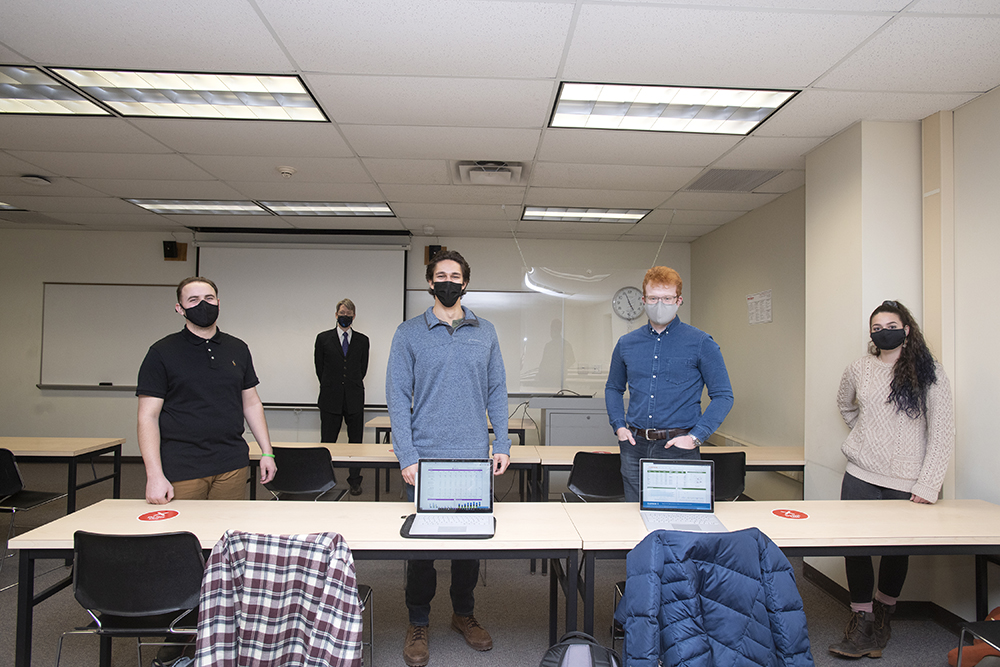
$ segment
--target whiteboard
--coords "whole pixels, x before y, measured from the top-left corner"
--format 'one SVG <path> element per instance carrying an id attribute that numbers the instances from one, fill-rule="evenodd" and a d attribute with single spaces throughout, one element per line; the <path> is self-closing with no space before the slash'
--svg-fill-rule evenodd
<path id="1" fill-rule="evenodd" d="M 335 305 L 343 298 L 351 298 L 357 309 L 354 328 L 371 339 L 369 366 L 365 381 L 366 405 L 385 405 L 384 385 L 388 353 L 394 331 L 403 319 L 405 251 L 401 249 L 355 249 L 343 247 L 258 247 L 213 246 L 199 248 L 199 274 L 214 281 L 219 289 L 220 316 L 218 321 L 221 329 L 245 341 L 250 348 L 259 380 L 258 392 L 265 403 L 316 405 L 319 389 L 314 363 L 315 335 L 336 326 Z"/>
<path id="2" fill-rule="evenodd" d="M 176 285 L 152 285 L 44 283 L 40 385 L 99 386 L 103 383 L 129 387 L 135 387 L 139 367 L 150 345 L 160 338 L 183 327 L 183 319 L 173 311 Z"/>

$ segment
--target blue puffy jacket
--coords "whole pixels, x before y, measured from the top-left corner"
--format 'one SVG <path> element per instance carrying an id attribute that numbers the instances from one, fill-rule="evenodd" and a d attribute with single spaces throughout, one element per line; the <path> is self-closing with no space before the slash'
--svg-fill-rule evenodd
<path id="1" fill-rule="evenodd" d="M 625 628 L 625 667 L 656 667 L 661 656 L 664 667 L 813 666 L 804 611 L 791 565 L 775 544 L 755 527 L 731 533 L 696 533 L 660 530 L 651 533 L 627 555 L 627 588 L 614 616 Z"/>

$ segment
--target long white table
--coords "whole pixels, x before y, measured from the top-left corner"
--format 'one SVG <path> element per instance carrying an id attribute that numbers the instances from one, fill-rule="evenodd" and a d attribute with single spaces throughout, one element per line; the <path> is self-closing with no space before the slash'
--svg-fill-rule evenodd
<path id="1" fill-rule="evenodd" d="M 26 462 L 42 461 L 51 462 L 65 462 L 68 467 L 67 492 L 67 514 L 76 510 L 76 494 L 79 490 L 107 480 L 113 480 L 113 498 L 120 498 L 122 449 L 125 439 L 118 438 L 54 437 L 0 437 L 0 448 L 10 450 L 19 461 Z M 114 470 L 110 474 L 81 482 L 77 479 L 78 465 L 83 461 L 96 459 L 106 461 L 105 455 L 110 455 Z"/>
<path id="2" fill-rule="evenodd" d="M 904 501 L 831 501 L 785 501 L 729 502 L 716 505 L 716 515 L 730 531 L 757 526 L 788 556 L 907 555 L 971 555 L 976 557 L 976 616 L 980 619 L 986 616 L 987 594 L 986 556 L 1000 554 L 1000 506 L 980 500 L 942 500 L 931 506 Z M 594 619 L 594 572 L 596 559 L 612 558 L 621 559 L 646 536 L 647 532 L 634 503 L 565 503 L 565 507 L 583 542 L 584 584 L 581 590 L 584 601 L 584 631 L 592 634 Z M 791 510 L 808 515 L 806 519 L 794 519 L 775 514 L 775 510 Z"/>
<path id="3" fill-rule="evenodd" d="M 289 534 L 334 531 L 344 536 L 356 559 L 385 559 L 392 560 L 474 558 L 507 559 L 566 559 L 566 572 L 577 572 L 581 539 L 561 504 L 503 503 L 496 504 L 497 531 L 492 539 L 405 539 L 398 534 L 405 517 L 413 511 L 412 503 L 331 502 L 175 501 L 163 506 L 150 506 L 142 500 L 105 500 L 11 539 L 10 548 L 19 550 L 19 577 L 15 661 L 16 667 L 30 666 L 34 606 L 70 584 L 68 579 L 36 594 L 34 590 L 35 562 L 40 559 L 71 558 L 75 530 L 121 534 L 144 534 L 187 530 L 197 535 L 204 549 L 210 550 L 228 528 L 262 533 Z M 577 613 L 577 577 L 569 576 L 563 581 L 566 599 L 566 630 L 575 629 Z M 550 642 L 556 642 L 557 626 L 558 583 L 555 577 L 550 577 Z M 137 517 L 158 510 L 176 510 L 178 515 L 165 521 L 143 522 Z"/>

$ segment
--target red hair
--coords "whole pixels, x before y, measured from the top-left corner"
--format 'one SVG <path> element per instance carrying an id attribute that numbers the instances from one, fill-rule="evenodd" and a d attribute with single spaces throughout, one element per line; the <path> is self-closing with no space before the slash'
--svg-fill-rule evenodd
<path id="1" fill-rule="evenodd" d="M 677 290 L 677 296 L 680 296 L 682 291 L 682 281 L 680 275 L 674 270 L 668 267 L 662 266 L 655 266 L 648 270 L 643 281 L 643 293 L 645 296 L 646 290 L 646 286 L 650 284 L 668 286 L 666 287 L 675 286 Z"/>

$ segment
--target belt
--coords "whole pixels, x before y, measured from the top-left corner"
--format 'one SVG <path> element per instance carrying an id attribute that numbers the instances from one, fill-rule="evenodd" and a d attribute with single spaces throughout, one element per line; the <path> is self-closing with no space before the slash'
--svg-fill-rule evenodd
<path id="1" fill-rule="evenodd" d="M 678 437 L 689 434 L 690 430 L 686 428 L 664 429 L 638 429 L 628 425 L 629 430 L 634 434 L 651 441 L 672 439 Z"/>

